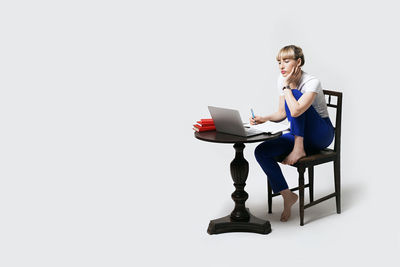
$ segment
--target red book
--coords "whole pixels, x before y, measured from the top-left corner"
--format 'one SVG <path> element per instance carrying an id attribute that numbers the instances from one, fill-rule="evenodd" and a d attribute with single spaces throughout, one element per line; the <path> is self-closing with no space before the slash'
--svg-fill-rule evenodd
<path id="1" fill-rule="evenodd" d="M 201 120 L 196 122 L 201 126 L 214 126 L 214 123 L 212 122 L 202 122 Z"/>
<path id="2" fill-rule="evenodd" d="M 211 131 L 216 130 L 216 127 L 214 126 L 201 126 L 197 124 L 194 124 L 196 125 L 192 125 L 194 126 L 193 129 L 198 132 Z"/>
<path id="3" fill-rule="evenodd" d="M 214 123 L 213 119 L 206 118 L 208 119 L 201 119 L 199 120 L 203 123 Z"/>

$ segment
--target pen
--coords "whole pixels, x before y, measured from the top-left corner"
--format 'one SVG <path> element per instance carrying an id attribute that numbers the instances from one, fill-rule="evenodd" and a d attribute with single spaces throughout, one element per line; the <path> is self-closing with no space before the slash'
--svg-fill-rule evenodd
<path id="1" fill-rule="evenodd" d="M 252 118 L 255 119 L 255 116 L 252 108 L 251 107 Z M 256 122 L 255 123 L 256 125 Z"/>

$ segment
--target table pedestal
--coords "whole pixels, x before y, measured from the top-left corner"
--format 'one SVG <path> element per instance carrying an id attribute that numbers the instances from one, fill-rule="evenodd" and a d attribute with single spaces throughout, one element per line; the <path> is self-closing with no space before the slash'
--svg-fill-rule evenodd
<path id="1" fill-rule="evenodd" d="M 245 206 L 245 202 L 248 198 L 248 195 L 244 188 L 245 187 L 249 169 L 249 166 L 243 155 L 243 150 L 246 146 L 242 143 L 235 143 L 234 146 L 236 152 L 236 156 L 230 165 L 231 175 L 236 189 L 231 196 L 235 203 L 234 209 L 230 215 L 210 221 L 210 223 L 207 232 L 210 234 L 217 234 L 229 232 L 251 232 L 263 234 L 267 234 L 271 232 L 271 226 L 269 221 L 263 220 L 253 216 Z"/>

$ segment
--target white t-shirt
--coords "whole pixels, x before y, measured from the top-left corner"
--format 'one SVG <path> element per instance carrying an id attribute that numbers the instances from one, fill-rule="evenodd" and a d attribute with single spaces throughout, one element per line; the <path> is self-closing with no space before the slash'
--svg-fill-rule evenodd
<path id="1" fill-rule="evenodd" d="M 329 117 L 329 114 L 327 108 L 326 102 L 321 83 L 316 77 L 309 74 L 303 71 L 302 75 L 300 79 L 298 88 L 295 88 L 302 93 L 310 92 L 314 92 L 317 94 L 312 104 L 312 105 L 318 113 L 323 118 Z M 278 78 L 278 83 L 277 81 L 278 88 L 280 95 L 285 95 L 282 89 L 284 85 L 283 86 L 284 79 L 281 73 Z"/>

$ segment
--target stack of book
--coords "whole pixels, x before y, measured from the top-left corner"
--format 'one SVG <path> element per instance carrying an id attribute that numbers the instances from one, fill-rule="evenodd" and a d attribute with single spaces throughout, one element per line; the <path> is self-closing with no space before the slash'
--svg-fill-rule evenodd
<path id="1" fill-rule="evenodd" d="M 198 123 L 193 125 L 194 126 L 193 129 L 198 132 L 211 131 L 216 130 L 213 119 L 202 119 L 196 122 Z"/>

